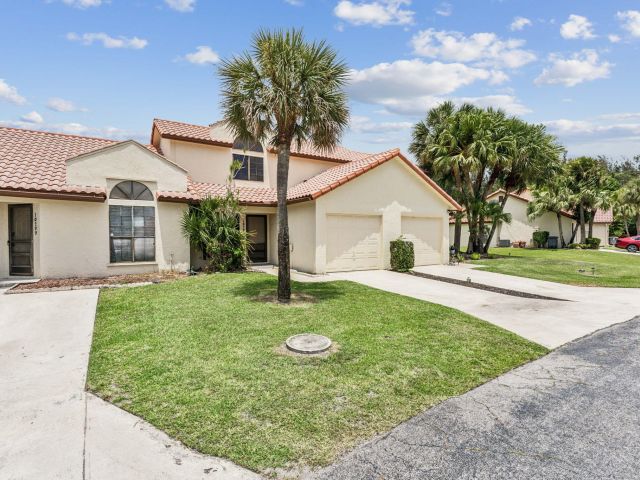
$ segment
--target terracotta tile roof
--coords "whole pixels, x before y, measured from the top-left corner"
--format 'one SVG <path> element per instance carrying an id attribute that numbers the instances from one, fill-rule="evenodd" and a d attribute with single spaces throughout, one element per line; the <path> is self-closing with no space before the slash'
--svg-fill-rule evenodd
<path id="1" fill-rule="evenodd" d="M 196 125 L 167 120 L 158 119 L 154 119 L 153 125 L 163 137 L 230 147 L 232 146 L 234 139 L 229 129 L 225 127 L 224 122 L 220 121 L 214 123 L 209 126 Z M 348 162 L 362 159 L 368 157 L 369 153 L 358 152 L 339 146 L 328 152 L 322 152 L 305 143 L 299 149 L 294 145 L 291 153 L 295 156 L 340 162 Z M 276 152 L 272 148 L 270 152 Z"/>
<path id="2" fill-rule="evenodd" d="M 15 128 L 0 127 L 0 190 L 27 193 L 85 195 L 104 198 L 106 194 L 104 187 L 66 184 L 66 160 L 119 143 L 113 140 Z M 151 150 L 155 151 L 154 147 L 148 146 Z"/>
<path id="3" fill-rule="evenodd" d="M 597 210 L 594 217 L 594 223 L 612 223 L 613 221 L 613 211 L 610 209 L 605 211 L 601 210 Z"/>
<path id="4" fill-rule="evenodd" d="M 295 202 L 316 199 L 374 168 L 396 157 L 401 159 L 442 196 L 456 209 L 462 208 L 434 182 L 400 153 L 399 148 L 372 155 L 360 160 L 339 165 L 328 169 L 290 188 L 288 192 L 288 202 Z M 215 184 L 191 182 L 188 189 L 188 193 L 180 192 L 158 192 L 158 198 L 163 200 L 184 201 L 193 201 L 210 196 L 223 195 L 226 187 L 221 184 Z M 241 203 L 255 205 L 277 205 L 276 190 L 270 188 L 241 186 L 236 188 Z"/>

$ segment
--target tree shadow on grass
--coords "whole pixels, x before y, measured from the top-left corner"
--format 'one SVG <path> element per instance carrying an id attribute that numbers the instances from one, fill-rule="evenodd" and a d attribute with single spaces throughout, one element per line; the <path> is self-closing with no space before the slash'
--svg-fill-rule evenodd
<path id="1" fill-rule="evenodd" d="M 246 298 L 248 300 L 269 302 L 271 298 L 275 298 L 277 293 L 277 277 L 265 274 L 247 276 L 247 280 L 231 290 L 233 295 Z M 344 290 L 340 288 L 340 282 L 325 282 L 309 283 L 292 281 L 292 297 L 301 299 L 307 303 L 317 303 L 337 298 L 344 296 Z"/>

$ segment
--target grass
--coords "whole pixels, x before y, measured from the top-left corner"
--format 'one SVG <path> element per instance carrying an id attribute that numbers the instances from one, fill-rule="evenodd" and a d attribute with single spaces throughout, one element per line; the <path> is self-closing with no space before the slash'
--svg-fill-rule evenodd
<path id="1" fill-rule="evenodd" d="M 489 253 L 497 256 L 492 259 L 484 259 L 472 262 L 484 266 L 483 270 L 504 274 L 531 278 L 581 286 L 620 287 L 640 287 L 640 255 L 625 255 L 589 250 L 579 250 L 565 249 L 561 250 L 539 249 L 504 248 L 493 248 Z"/>
<path id="2" fill-rule="evenodd" d="M 317 301 L 300 306 L 285 306 L 257 301 L 255 297 L 275 291 L 276 278 L 261 273 L 201 275 L 171 283 L 126 289 L 103 290 L 100 294 L 88 375 L 88 390 L 147 420 L 189 446 L 207 454 L 225 457 L 256 471 L 328 464 L 340 453 L 451 396 L 458 395 L 498 375 L 546 353 L 547 349 L 478 319 L 450 308 L 384 292 L 349 282 L 293 284 L 296 292 L 313 296 Z M 329 336 L 340 348 L 327 358 L 302 358 L 278 354 L 278 348 L 289 335 L 312 331 Z"/>

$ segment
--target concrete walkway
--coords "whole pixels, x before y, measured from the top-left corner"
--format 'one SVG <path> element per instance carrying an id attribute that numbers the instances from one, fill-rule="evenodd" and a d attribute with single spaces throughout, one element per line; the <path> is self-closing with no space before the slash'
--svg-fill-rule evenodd
<path id="1" fill-rule="evenodd" d="M 330 278 L 354 281 L 376 288 L 452 307 L 497 325 L 550 348 L 554 348 L 608 326 L 631 319 L 640 313 L 640 289 L 578 287 L 482 271 L 461 265 L 453 267 L 446 266 L 418 267 L 418 271 L 461 279 L 471 278 L 475 282 L 552 297 L 564 299 L 570 301 L 560 301 L 529 299 L 500 294 L 383 270 L 329 274 Z"/>
<path id="2" fill-rule="evenodd" d="M 357 448 L 332 466 L 314 476 L 314 480 L 392 480 L 485 479 L 489 480 L 604 479 L 635 479 L 640 471 L 640 384 L 637 379 L 640 368 L 640 317 L 562 347 L 539 360 L 519 368 L 461 396 L 452 398 L 404 423 L 386 434 Z"/>
<path id="3" fill-rule="evenodd" d="M 142 420 L 84 392 L 86 373 L 98 292 L 92 290 L 6 295 L 0 290 L 0 477 L 4 480 L 77 480 L 81 479 L 106 480 L 155 479 L 174 480 L 192 479 L 229 480 L 258 479 L 257 475 L 222 459 L 202 455 L 188 449 Z"/>

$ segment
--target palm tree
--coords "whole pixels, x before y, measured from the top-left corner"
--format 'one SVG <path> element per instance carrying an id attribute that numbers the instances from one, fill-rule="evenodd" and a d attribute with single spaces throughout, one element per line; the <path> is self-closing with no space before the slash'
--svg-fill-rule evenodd
<path id="1" fill-rule="evenodd" d="M 236 136 L 268 143 L 277 150 L 278 274 L 278 301 L 287 303 L 291 296 L 290 276 L 290 259 L 287 202 L 287 189 L 290 151 L 293 143 L 299 148 L 304 141 L 320 151 L 329 151 L 336 146 L 348 123 L 349 115 L 346 95 L 343 90 L 348 78 L 348 69 L 345 63 L 339 60 L 335 51 L 323 41 L 307 43 L 302 30 L 259 31 L 253 38 L 251 51 L 222 62 L 219 72 L 222 79 L 222 107 L 224 120 Z"/>
<path id="2" fill-rule="evenodd" d="M 527 210 L 528 216 L 532 219 L 539 217 L 548 212 L 552 212 L 556 215 L 558 224 L 558 230 L 562 249 L 566 246 L 562 224 L 562 215 L 571 207 L 571 193 L 563 177 L 559 176 L 551 180 L 544 186 L 537 189 L 533 190 L 533 199 L 528 205 Z"/>
<path id="3" fill-rule="evenodd" d="M 487 198 L 499 185 L 511 192 L 522 191 L 530 183 L 537 183 L 543 178 L 548 178 L 558 162 L 561 150 L 554 137 L 547 134 L 542 125 L 530 125 L 515 118 L 509 118 L 501 110 L 485 109 L 466 104 L 458 108 L 451 102 L 446 102 L 428 111 L 425 119 L 414 127 L 410 150 L 417 158 L 422 168 L 441 184 L 455 193 L 454 198 L 465 207 L 470 232 L 468 252 L 486 253 L 498 222 L 494 223 L 487 237 L 484 217 L 481 213 L 486 207 Z M 504 208 L 504 201 L 501 206 L 501 212 Z"/>
<path id="4" fill-rule="evenodd" d="M 510 118 L 507 127 L 510 131 L 514 141 L 509 145 L 511 149 L 506 153 L 506 161 L 501 166 L 501 170 L 493 173 L 500 178 L 500 183 L 505 192 L 500 205 L 503 211 L 510 193 L 520 194 L 530 187 L 543 184 L 558 174 L 561 168 L 561 156 L 564 150 L 562 146 L 557 143 L 557 139 L 546 132 L 546 127 L 541 124 L 530 124 L 516 118 Z M 485 250 L 487 252 L 498 225 L 494 222 L 485 244 Z"/>
<path id="5" fill-rule="evenodd" d="M 629 181 L 620 191 L 618 195 L 618 203 L 631 218 L 635 220 L 636 228 L 636 234 L 640 234 L 640 178 L 636 178 Z"/>

